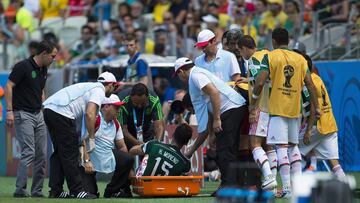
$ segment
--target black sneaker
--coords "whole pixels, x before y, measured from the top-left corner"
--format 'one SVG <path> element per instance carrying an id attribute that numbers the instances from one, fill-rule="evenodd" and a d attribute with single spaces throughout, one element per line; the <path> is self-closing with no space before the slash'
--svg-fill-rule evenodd
<path id="1" fill-rule="evenodd" d="M 104 197 L 107 198 L 129 198 L 133 197 L 132 193 L 124 190 L 122 189 L 119 190 L 121 191 L 114 193 L 110 194 L 104 193 Z"/>
<path id="2" fill-rule="evenodd" d="M 96 199 L 97 197 L 96 195 L 83 191 L 80 192 L 76 195 L 72 195 L 73 198 L 82 199 Z"/>
<path id="3" fill-rule="evenodd" d="M 69 198 L 70 196 L 70 194 L 68 192 L 64 191 L 60 192 L 50 191 L 49 194 L 49 198 Z"/>
<path id="4" fill-rule="evenodd" d="M 26 193 L 15 193 L 14 192 L 13 197 L 18 198 L 26 198 L 30 197 L 30 195 Z"/>

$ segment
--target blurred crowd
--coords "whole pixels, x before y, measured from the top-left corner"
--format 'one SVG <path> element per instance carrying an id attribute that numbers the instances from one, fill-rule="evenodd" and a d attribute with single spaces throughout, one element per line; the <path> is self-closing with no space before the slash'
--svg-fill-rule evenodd
<path id="1" fill-rule="evenodd" d="M 275 27 L 282 27 L 288 30 L 293 39 L 312 32 L 312 20 L 315 14 L 320 25 L 337 22 L 347 22 L 360 23 L 359 1 L 327 0 L 220 0 L 126 0 L 2 0 L 0 6 L 0 25 L 1 33 L 0 40 L 8 42 L 15 47 L 15 59 L 20 60 L 30 55 L 37 42 L 45 38 L 52 40 L 58 44 L 61 50 L 56 59 L 56 66 L 60 67 L 73 60 L 87 60 L 118 56 L 126 53 L 123 43 L 123 37 L 128 33 L 135 33 L 141 43 L 141 52 L 165 56 L 186 56 L 192 59 L 202 53 L 193 47 L 195 43 L 197 34 L 201 30 L 206 28 L 212 30 L 216 35 L 219 42 L 225 30 L 236 28 L 242 29 L 244 34 L 251 35 L 256 41 L 259 48 L 271 48 L 269 34 Z M 75 23 L 71 23 L 73 30 L 66 33 L 74 37 L 70 43 L 68 39 L 63 37 L 67 19 L 75 19 Z M 46 29 L 61 21 L 62 23 L 57 24 L 58 29 Z"/>

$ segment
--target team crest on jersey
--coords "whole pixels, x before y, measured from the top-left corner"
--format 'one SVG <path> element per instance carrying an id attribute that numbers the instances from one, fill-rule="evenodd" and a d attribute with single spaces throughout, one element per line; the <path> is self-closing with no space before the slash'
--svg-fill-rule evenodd
<path id="1" fill-rule="evenodd" d="M 293 87 L 292 86 L 290 81 L 294 74 L 294 68 L 292 66 L 288 65 L 287 64 L 284 68 L 284 71 L 283 71 L 285 79 L 285 83 L 283 83 L 283 87 L 289 88 Z"/>
<path id="2" fill-rule="evenodd" d="M 323 106 L 327 106 L 328 104 L 326 101 L 326 92 L 323 86 L 321 86 L 321 92 L 323 103 L 322 104 Z"/>

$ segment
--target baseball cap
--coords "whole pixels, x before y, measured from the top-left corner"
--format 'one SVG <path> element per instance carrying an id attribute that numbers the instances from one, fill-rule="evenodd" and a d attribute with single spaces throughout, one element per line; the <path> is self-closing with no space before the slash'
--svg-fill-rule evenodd
<path id="1" fill-rule="evenodd" d="M 177 75 L 178 70 L 185 65 L 192 64 L 193 64 L 193 61 L 186 57 L 180 57 L 182 58 L 178 58 L 175 62 L 174 67 L 174 71 L 175 71 L 173 75 L 173 77 Z"/>
<path id="2" fill-rule="evenodd" d="M 117 95 L 113 94 L 111 94 L 110 97 L 106 97 L 102 103 L 103 104 L 109 104 L 117 106 L 121 106 L 125 104 L 125 102 L 120 101 L 119 97 Z"/>
<path id="3" fill-rule="evenodd" d="M 219 23 L 219 21 L 214 15 L 210 14 L 207 15 L 202 17 L 202 20 L 207 23 Z"/>
<path id="4" fill-rule="evenodd" d="M 293 50 L 297 50 L 302 53 L 305 54 L 306 54 L 306 46 L 301 42 L 297 41 L 294 45 Z"/>
<path id="5" fill-rule="evenodd" d="M 202 47 L 207 45 L 211 39 L 215 38 L 215 34 L 211 31 L 207 29 L 204 29 L 206 30 L 202 30 L 198 35 L 197 38 L 197 42 L 194 47 Z"/>
<path id="6" fill-rule="evenodd" d="M 98 76 L 97 80 L 98 82 L 107 83 L 117 83 L 115 76 L 111 73 L 107 71 L 102 73 Z"/>

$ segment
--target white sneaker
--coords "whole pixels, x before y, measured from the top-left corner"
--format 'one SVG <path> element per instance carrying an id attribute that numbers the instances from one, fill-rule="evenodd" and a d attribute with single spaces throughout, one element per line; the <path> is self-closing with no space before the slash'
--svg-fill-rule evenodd
<path id="1" fill-rule="evenodd" d="M 292 196 L 290 187 L 284 186 L 283 185 L 282 191 L 281 198 L 287 198 L 288 199 L 292 197 L 290 196 Z"/>
<path id="2" fill-rule="evenodd" d="M 262 185 L 262 189 L 265 190 L 271 190 L 277 187 L 277 183 L 276 178 L 273 174 L 271 174 L 265 177 L 263 182 Z"/>

